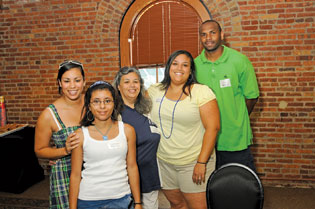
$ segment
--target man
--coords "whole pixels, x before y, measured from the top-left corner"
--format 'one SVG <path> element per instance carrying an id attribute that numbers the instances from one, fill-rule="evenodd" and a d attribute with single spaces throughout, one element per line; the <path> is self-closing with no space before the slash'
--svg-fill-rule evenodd
<path id="1" fill-rule="evenodd" d="M 208 85 L 216 95 L 220 112 L 221 124 L 221 129 L 217 138 L 216 152 L 217 156 L 216 169 L 227 163 L 240 163 L 247 166 L 253 170 L 256 171 L 252 154 L 249 147 L 252 143 L 252 133 L 250 123 L 249 115 L 252 111 L 258 99 L 259 92 L 255 74 L 252 64 L 246 56 L 237 51 L 222 45 L 224 34 L 218 22 L 211 20 L 204 21 L 199 29 L 200 39 L 204 49 L 199 56 L 195 59 L 196 71 L 196 75 L 198 82 Z"/>

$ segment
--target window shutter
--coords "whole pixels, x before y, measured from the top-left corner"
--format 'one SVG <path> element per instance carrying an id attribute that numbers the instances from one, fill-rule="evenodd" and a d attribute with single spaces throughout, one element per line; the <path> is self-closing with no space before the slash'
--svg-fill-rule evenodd
<path id="1" fill-rule="evenodd" d="M 200 53 L 201 49 L 199 41 L 199 27 L 202 21 L 195 10 L 189 5 L 184 2 L 174 1 L 162 1 L 157 3 L 153 3 L 144 8 L 139 14 L 135 20 L 131 31 L 132 65 L 139 66 L 148 66 L 164 64 L 172 52 L 176 50 L 183 49 L 188 51 L 195 57 Z"/>

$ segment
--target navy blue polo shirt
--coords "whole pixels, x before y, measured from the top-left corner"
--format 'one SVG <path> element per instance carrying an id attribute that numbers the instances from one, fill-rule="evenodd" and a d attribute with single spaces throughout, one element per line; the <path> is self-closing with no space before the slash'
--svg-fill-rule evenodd
<path id="1" fill-rule="evenodd" d="M 157 126 L 147 117 L 139 113 L 133 109 L 125 105 L 121 114 L 123 122 L 129 124 L 134 127 L 136 134 L 136 141 L 137 161 L 140 177 L 140 181 L 141 193 L 148 193 L 161 188 L 160 183 L 159 174 L 156 155 L 160 139 L 160 135 L 157 131 Z"/>

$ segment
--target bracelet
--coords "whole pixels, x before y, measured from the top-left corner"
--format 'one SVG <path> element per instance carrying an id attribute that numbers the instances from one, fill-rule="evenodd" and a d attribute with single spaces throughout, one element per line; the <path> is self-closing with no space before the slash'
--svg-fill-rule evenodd
<path id="1" fill-rule="evenodd" d="M 68 151 L 66 146 L 65 145 L 65 150 L 67 154 L 67 155 L 71 154 L 71 150 L 70 152 Z"/>
<path id="2" fill-rule="evenodd" d="M 207 164 L 207 162 L 203 162 L 197 161 L 198 164 Z"/>
<path id="3" fill-rule="evenodd" d="M 142 204 L 142 202 L 134 202 L 134 205 L 138 204 Z"/>

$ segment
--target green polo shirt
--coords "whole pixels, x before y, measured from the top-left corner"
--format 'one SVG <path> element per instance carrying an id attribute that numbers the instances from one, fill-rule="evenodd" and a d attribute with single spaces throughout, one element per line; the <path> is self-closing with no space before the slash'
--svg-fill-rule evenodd
<path id="1" fill-rule="evenodd" d="M 245 149 L 252 143 L 252 131 L 250 125 L 250 121 L 246 105 L 245 99 L 251 99 L 258 98 L 259 95 L 259 91 L 254 69 L 251 63 L 247 57 L 239 52 L 223 45 L 224 51 L 220 58 L 214 62 L 209 61 L 205 56 L 205 52 L 204 49 L 199 56 L 195 58 L 196 71 L 196 75 L 198 82 L 209 86 L 214 92 L 216 96 L 220 112 L 221 128 L 217 138 L 217 150 L 222 151 L 237 151 Z"/>

